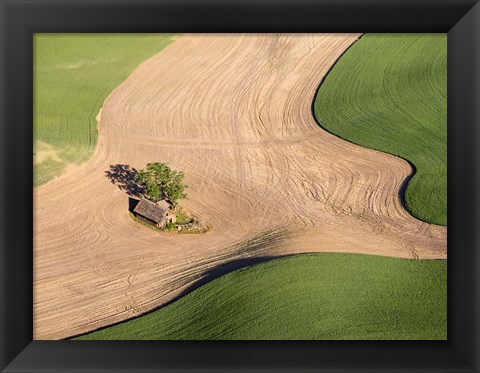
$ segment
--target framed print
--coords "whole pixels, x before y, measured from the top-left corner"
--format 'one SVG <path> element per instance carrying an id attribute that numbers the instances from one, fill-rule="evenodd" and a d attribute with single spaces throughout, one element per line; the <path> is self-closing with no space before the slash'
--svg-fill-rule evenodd
<path id="1" fill-rule="evenodd" d="M 479 93 L 480 5 L 475 1 L 340 1 L 283 2 L 149 1 L 1 1 L 1 8 L 1 342 L 1 371 L 379 371 L 479 371 L 479 198 Z M 76 121 L 74 112 L 86 109 L 84 120 Z"/>

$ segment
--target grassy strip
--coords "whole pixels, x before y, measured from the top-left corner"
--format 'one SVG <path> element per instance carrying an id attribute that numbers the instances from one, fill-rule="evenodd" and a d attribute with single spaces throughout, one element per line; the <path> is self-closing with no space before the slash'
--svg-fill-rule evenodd
<path id="1" fill-rule="evenodd" d="M 409 160 L 416 166 L 416 173 L 407 187 L 405 196 L 407 207 L 413 215 L 427 222 L 443 225 L 447 225 L 447 139 L 446 110 L 447 34 L 366 34 L 342 56 L 329 74 L 320 88 L 314 104 L 315 115 L 322 126 L 331 132 L 347 140 L 360 145 L 390 153 Z"/>
<path id="2" fill-rule="evenodd" d="M 62 173 L 67 164 L 84 162 L 93 155 L 97 141 L 97 124 L 96 117 L 109 93 L 124 81 L 139 64 L 160 51 L 171 42 L 173 36 L 165 34 L 34 34 L 34 185 L 41 185 Z"/>
<path id="3" fill-rule="evenodd" d="M 216 339 L 238 340 L 247 339 L 272 340 L 276 339 L 333 340 L 360 339 L 403 340 L 446 339 L 446 266 L 446 261 L 427 261 L 390 258 L 366 255 L 322 253 L 293 256 L 275 260 L 234 271 L 203 286 L 170 305 L 142 317 L 80 337 L 79 340 L 95 340 Z"/>

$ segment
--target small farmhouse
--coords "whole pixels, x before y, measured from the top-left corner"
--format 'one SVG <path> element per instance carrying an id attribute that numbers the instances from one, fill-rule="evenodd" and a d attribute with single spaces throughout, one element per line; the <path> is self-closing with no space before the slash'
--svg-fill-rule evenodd
<path id="1" fill-rule="evenodd" d="M 176 215 L 171 209 L 171 205 L 167 201 L 163 200 L 157 203 L 151 201 L 143 197 L 136 206 L 133 211 L 137 219 L 138 219 L 147 223 L 155 226 L 161 228 L 170 223 L 176 223 Z"/>

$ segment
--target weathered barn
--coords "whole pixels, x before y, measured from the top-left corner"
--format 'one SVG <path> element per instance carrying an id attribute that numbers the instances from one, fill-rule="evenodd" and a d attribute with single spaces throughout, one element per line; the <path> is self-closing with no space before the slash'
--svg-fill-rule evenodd
<path id="1" fill-rule="evenodd" d="M 176 215 L 171 209 L 171 205 L 167 201 L 163 200 L 157 203 L 151 201 L 143 197 L 136 206 L 133 211 L 137 219 L 160 228 L 170 223 L 176 222 Z"/>

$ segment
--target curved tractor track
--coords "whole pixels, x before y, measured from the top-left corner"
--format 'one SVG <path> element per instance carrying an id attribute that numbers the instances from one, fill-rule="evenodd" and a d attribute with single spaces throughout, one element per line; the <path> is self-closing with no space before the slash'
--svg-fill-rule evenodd
<path id="1" fill-rule="evenodd" d="M 168 302 L 220 264 L 248 257 L 274 256 L 306 252 L 354 252 L 410 258 L 446 258 L 446 228 L 427 224 L 412 217 L 402 206 L 399 190 L 412 170 L 407 162 L 393 156 L 353 145 L 322 130 L 312 117 L 311 104 L 318 84 L 339 57 L 361 34 L 269 35 L 185 35 L 143 64 L 109 96 L 102 110 L 96 155 L 88 163 L 71 169 L 63 176 L 35 190 L 34 245 L 34 339 L 59 339 L 93 330 L 140 314 Z M 185 172 L 189 198 L 181 204 L 213 228 L 208 233 L 192 235 L 158 233 L 133 221 L 128 214 L 128 196 L 104 175 L 112 164 L 128 164 L 138 169 L 153 161 L 161 161 Z"/>

